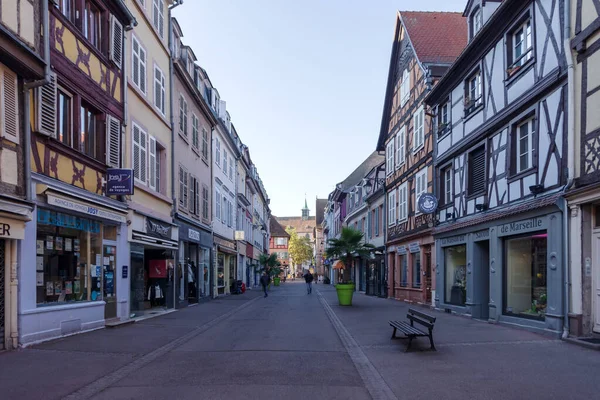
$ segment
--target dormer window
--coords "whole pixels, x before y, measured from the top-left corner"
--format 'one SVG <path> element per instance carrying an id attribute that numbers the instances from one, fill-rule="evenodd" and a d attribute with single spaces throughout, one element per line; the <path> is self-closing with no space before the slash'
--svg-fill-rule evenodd
<path id="1" fill-rule="evenodd" d="M 443 136 L 450 131 L 451 127 L 450 114 L 450 103 L 449 99 L 447 99 L 438 106 L 437 129 L 438 136 Z"/>
<path id="2" fill-rule="evenodd" d="M 481 29 L 482 27 L 482 14 L 481 7 L 478 7 L 472 12 L 470 21 L 471 33 L 471 38 L 472 40 Z"/>

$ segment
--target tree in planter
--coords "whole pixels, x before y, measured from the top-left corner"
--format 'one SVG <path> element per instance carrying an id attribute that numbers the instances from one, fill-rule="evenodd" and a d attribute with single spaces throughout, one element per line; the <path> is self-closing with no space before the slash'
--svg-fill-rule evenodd
<path id="1" fill-rule="evenodd" d="M 375 246 L 364 242 L 364 234 L 361 232 L 352 228 L 347 227 L 343 227 L 339 239 L 329 239 L 327 253 L 328 256 L 340 259 L 343 263 L 344 267 L 338 271 L 338 282 L 345 283 L 351 283 L 348 279 L 350 275 L 349 269 L 352 263 L 352 258 L 356 255 L 368 259 Z"/>
<path id="2" fill-rule="evenodd" d="M 311 260 L 313 255 L 313 251 L 312 247 L 308 238 L 304 237 L 299 237 L 295 229 L 293 228 L 289 228 L 285 230 L 290 236 L 288 244 L 288 252 L 290 257 L 292 261 L 295 266 L 300 265 L 307 261 Z"/>

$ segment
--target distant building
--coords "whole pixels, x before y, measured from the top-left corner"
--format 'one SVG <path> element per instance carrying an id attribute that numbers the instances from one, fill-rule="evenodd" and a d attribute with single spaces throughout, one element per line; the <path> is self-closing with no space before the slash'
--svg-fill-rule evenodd
<path id="1" fill-rule="evenodd" d="M 289 251 L 288 253 L 290 235 L 286 231 L 284 227 L 274 218 L 270 218 L 270 229 L 269 252 L 271 254 L 277 254 L 278 261 L 281 261 L 281 267 L 286 273 L 289 272 Z"/>
<path id="2" fill-rule="evenodd" d="M 310 211 L 306 199 L 305 204 L 300 217 L 276 217 L 277 221 L 286 229 L 291 228 L 295 229 L 299 237 L 305 237 L 309 240 L 313 250 L 313 257 L 315 253 L 316 233 L 316 219 L 314 216 L 310 217 Z M 312 264 L 314 267 L 313 260 L 306 261 L 301 266 L 293 265 L 292 266 L 293 260 L 290 260 L 290 272 L 293 274 L 300 272 L 304 269 L 309 269 Z"/>

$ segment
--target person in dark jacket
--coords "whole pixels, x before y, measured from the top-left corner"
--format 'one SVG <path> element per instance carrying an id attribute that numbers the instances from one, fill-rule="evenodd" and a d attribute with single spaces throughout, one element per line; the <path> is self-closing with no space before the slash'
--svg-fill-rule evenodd
<path id="1" fill-rule="evenodd" d="M 270 279 L 266 272 L 263 272 L 261 278 L 260 277 L 260 282 L 263 288 L 265 298 L 268 297 L 267 288 L 270 282 Z"/>
<path id="2" fill-rule="evenodd" d="M 313 275 L 308 270 L 304 276 L 307 287 L 307 294 L 311 294 L 312 292 L 312 283 L 314 279 Z"/>

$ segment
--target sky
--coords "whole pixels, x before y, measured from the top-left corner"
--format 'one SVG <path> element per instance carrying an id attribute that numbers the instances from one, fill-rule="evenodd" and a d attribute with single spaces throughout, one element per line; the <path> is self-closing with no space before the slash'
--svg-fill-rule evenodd
<path id="1" fill-rule="evenodd" d="M 313 216 L 316 197 L 324 198 L 364 160 L 375 150 L 379 132 L 397 10 L 440 11 L 463 11 L 467 0 L 305 0 L 301 2 L 289 0 L 186 0 L 172 11 L 183 31 L 183 43 L 192 47 L 200 66 L 206 69 L 226 106 L 242 142 L 247 145 L 271 201 L 270 207 L 274 216 L 299 216 L 306 197 Z"/>

